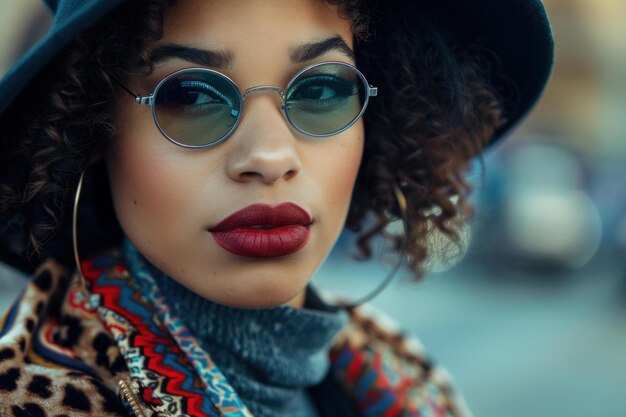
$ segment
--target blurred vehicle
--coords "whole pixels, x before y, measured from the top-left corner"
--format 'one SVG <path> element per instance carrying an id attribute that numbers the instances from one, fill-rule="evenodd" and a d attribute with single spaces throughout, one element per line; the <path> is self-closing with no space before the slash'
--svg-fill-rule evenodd
<path id="1" fill-rule="evenodd" d="M 489 175 L 477 203 L 477 217 L 474 226 L 480 248 L 471 252 L 488 253 L 490 258 L 503 263 L 553 269 L 579 268 L 589 262 L 597 252 L 602 240 L 602 223 L 599 211 L 591 197 L 586 185 L 587 175 L 582 162 L 574 153 L 560 146 L 539 138 L 516 143 L 506 151 L 496 154 L 502 159 L 488 162 Z"/>

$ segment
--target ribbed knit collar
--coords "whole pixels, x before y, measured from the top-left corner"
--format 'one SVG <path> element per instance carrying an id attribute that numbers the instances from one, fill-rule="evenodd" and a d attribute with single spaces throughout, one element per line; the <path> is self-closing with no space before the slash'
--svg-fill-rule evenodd
<path id="1" fill-rule="evenodd" d="M 146 265 L 162 293 L 167 295 L 169 304 L 173 307 L 175 313 L 181 318 L 223 373 L 244 402 L 257 417 L 286 416 L 292 417 L 317 415 L 311 409 L 305 394 L 305 388 L 318 384 L 329 370 L 329 352 L 333 340 L 348 321 L 347 313 L 328 308 L 309 287 L 304 309 L 283 306 L 266 309 L 241 309 L 218 304 L 201 297 L 179 284 L 146 261 L 142 263 L 129 261 L 129 265 Z M 141 256 L 137 251 L 126 249 L 125 256 Z M 132 245 L 125 246 L 132 249 Z"/>

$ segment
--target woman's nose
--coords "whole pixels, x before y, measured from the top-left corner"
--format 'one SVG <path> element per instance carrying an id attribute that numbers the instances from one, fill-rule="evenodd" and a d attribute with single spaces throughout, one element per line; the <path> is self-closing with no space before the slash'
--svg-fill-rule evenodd
<path id="1" fill-rule="evenodd" d="M 301 162 L 297 149 L 297 139 L 280 110 L 280 102 L 274 94 L 260 94 L 246 99 L 246 106 L 243 118 L 237 130 L 228 141 L 232 141 L 226 166 L 227 172 L 230 178 L 239 182 L 259 181 L 268 184 L 273 183 L 282 179 L 288 180 L 296 176 L 301 168 Z"/>

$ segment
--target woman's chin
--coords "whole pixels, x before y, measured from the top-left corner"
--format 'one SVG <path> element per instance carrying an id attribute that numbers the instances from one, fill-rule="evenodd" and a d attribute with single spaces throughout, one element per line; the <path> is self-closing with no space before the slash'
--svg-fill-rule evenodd
<path id="1" fill-rule="evenodd" d="M 190 290 L 202 297 L 219 304 L 237 308 L 270 308 L 288 304 L 294 307 L 302 307 L 306 287 L 308 279 L 294 279 L 293 275 L 282 277 L 277 274 L 268 275 L 262 274 L 254 274 L 254 276 L 240 276 L 227 278 L 221 283 L 212 282 L 209 286 L 187 286 Z"/>

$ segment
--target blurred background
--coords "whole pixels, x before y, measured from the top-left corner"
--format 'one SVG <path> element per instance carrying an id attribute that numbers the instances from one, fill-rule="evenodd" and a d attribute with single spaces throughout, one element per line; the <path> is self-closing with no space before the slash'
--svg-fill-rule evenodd
<path id="1" fill-rule="evenodd" d="M 554 75 L 539 106 L 513 136 L 486 153 L 484 169 L 478 164 L 471 174 L 475 184 L 476 215 L 464 231 L 466 250 L 453 257 L 431 259 L 429 276 L 419 285 L 399 279 L 374 301 L 409 332 L 418 336 L 432 356 L 450 371 L 476 417 L 566 416 L 571 417 L 623 417 L 626 413 L 626 171 L 626 2 L 622 0 L 543 0 L 552 20 L 558 50 Z M 47 29 L 50 20 L 39 0 L 0 0 L 0 74 Z M 374 287 L 389 270 L 381 263 L 360 263 L 350 259 L 350 236 L 345 234 L 315 278 L 317 285 L 353 295 L 362 290 L 364 281 Z M 0 310 L 4 311 L 26 281 L 8 268 L 0 268 Z"/>

